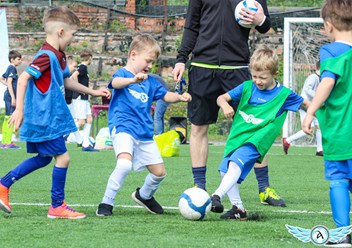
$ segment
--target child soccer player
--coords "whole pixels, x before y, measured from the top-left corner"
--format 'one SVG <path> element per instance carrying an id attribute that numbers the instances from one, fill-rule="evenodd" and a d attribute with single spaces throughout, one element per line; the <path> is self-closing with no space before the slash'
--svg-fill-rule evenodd
<path id="1" fill-rule="evenodd" d="M 109 90 L 92 90 L 69 78 L 70 74 L 66 61 L 65 50 L 70 44 L 80 25 L 78 17 L 68 7 L 57 7 L 46 10 L 43 19 L 44 28 L 46 35 L 46 40 L 32 62 L 19 77 L 15 110 L 9 121 L 10 125 L 14 124 L 15 131 L 21 126 L 20 137 L 27 142 L 27 152 L 38 154 L 24 161 L 0 179 L 0 209 L 7 213 L 11 213 L 12 209 L 9 202 L 9 193 L 11 185 L 23 177 L 40 168 L 47 166 L 54 156 L 56 161 L 52 174 L 51 203 L 47 216 L 51 218 L 62 218 L 77 219 L 84 218 L 85 214 L 76 211 L 66 205 L 64 192 L 67 171 L 70 160 L 65 144 L 63 135 L 77 130 L 64 98 L 64 88 L 97 96 L 110 96 Z"/>
<path id="2" fill-rule="evenodd" d="M 5 108 L 5 114 L 4 121 L 2 127 L 2 144 L 0 148 L 19 149 L 20 147 L 12 143 L 13 125 L 8 126 L 8 122 L 10 117 L 14 111 L 16 106 L 16 93 L 18 76 L 16 67 L 20 65 L 22 61 L 21 60 L 22 56 L 17 50 L 13 50 L 9 52 L 9 60 L 10 64 L 5 72 L 0 79 L 3 83 L 7 85 L 7 89 L 4 94 Z"/>
<path id="3" fill-rule="evenodd" d="M 160 48 L 156 41 L 151 35 L 145 34 L 140 34 L 135 37 L 129 47 L 128 58 L 126 66 L 117 70 L 113 76 L 113 78 L 109 85 L 113 90 L 108 116 L 113 145 L 117 161 L 115 168 L 109 178 L 104 196 L 96 212 L 96 216 L 108 216 L 112 215 L 115 196 L 122 186 L 126 177 L 131 170 L 133 165 L 135 171 L 141 171 L 148 168 L 149 173 L 146 177 L 143 186 L 135 191 L 132 195 L 133 200 L 144 207 L 150 212 L 154 214 L 162 214 L 164 211 L 161 205 L 155 200 L 153 196 L 159 187 L 166 174 L 164 163 L 157 146 L 153 138 L 153 120 L 150 114 L 150 109 L 153 101 L 161 99 L 167 102 L 190 101 L 192 97 L 187 93 L 180 95 L 172 92 L 168 92 L 160 82 L 155 78 L 147 74 L 152 70 L 152 65 L 156 60 L 160 53 Z"/>
<path id="4" fill-rule="evenodd" d="M 71 90 L 65 89 L 65 100 L 68 107 L 72 116 L 76 123 L 76 121 L 74 107 L 72 103 L 72 100 L 74 92 Z M 72 56 L 67 56 L 67 64 L 71 75 L 75 72 L 78 65 L 77 60 Z M 82 145 L 83 139 L 79 131 L 80 130 L 78 130 L 73 133 L 73 134 L 75 137 L 76 142 L 78 146 L 81 146 Z M 68 134 L 63 137 L 66 139 L 67 139 L 69 135 Z"/>
<path id="5" fill-rule="evenodd" d="M 352 120 L 352 85 L 351 81 L 352 75 L 352 0 L 326 0 L 322 8 L 321 14 L 324 21 L 325 32 L 332 42 L 320 48 L 321 74 L 321 80 L 311 104 L 307 111 L 303 124 L 303 129 L 307 134 L 312 132 L 311 124 L 316 113 L 322 131 L 325 167 L 325 178 L 330 181 L 330 201 L 333 219 L 337 227 L 344 227 L 350 225 L 350 196 L 349 191 L 352 192 L 352 134 L 351 130 Z M 350 234 L 338 242 L 328 242 L 324 246 L 337 247 L 351 247 L 351 237 Z"/>
<path id="6" fill-rule="evenodd" d="M 301 95 L 304 98 L 310 101 L 312 100 L 314 96 L 320 80 L 319 75 L 320 77 L 320 61 L 316 62 L 316 67 L 315 72 L 308 76 L 305 81 L 304 84 Z M 318 121 L 315 117 L 312 123 L 312 124 L 316 129 L 315 135 L 317 148 L 316 146 L 316 156 L 323 156 L 322 140 L 322 136 Z M 290 146 L 293 141 L 303 137 L 307 135 L 302 129 L 294 134 L 286 138 L 283 138 L 283 144 L 282 142 L 284 154 L 285 153 L 287 155 Z M 301 121 L 301 125 L 302 124 L 306 114 L 306 110 L 300 109 L 299 112 Z"/>
<path id="7" fill-rule="evenodd" d="M 276 53 L 265 45 L 257 49 L 253 54 L 250 60 L 249 68 L 252 76 L 252 80 L 246 81 L 240 85 L 226 93 L 218 97 L 217 103 L 224 113 L 225 117 L 230 118 L 234 115 L 234 110 L 228 102 L 232 100 L 239 105 L 235 115 L 231 130 L 225 147 L 224 158 L 219 167 L 219 171 L 223 177 L 220 185 L 211 197 L 212 203 L 211 211 L 221 213 L 224 209 L 220 199 L 227 193 L 233 206 L 231 210 L 220 217 L 226 219 L 238 219 L 242 220 L 246 219 L 246 212 L 239 194 L 238 184 L 242 182 L 253 167 L 256 162 L 261 161 L 270 148 L 280 132 L 288 111 L 298 111 L 301 105 L 306 108 L 308 101 L 277 82 L 275 78 L 278 72 L 278 59 Z"/>
<path id="8" fill-rule="evenodd" d="M 89 100 L 89 96 L 86 94 L 77 92 L 73 94 L 73 107 L 75 110 L 75 117 L 77 120 L 78 130 L 83 126 L 83 136 L 82 151 L 93 152 L 100 152 L 96 149 L 90 144 L 89 139 L 91 129 L 92 121 L 92 114 L 90 105 Z M 89 82 L 88 67 L 91 63 L 93 58 L 92 52 L 88 49 L 83 49 L 80 54 L 81 62 L 78 66 L 76 70 L 72 75 L 72 78 L 76 80 L 81 84 L 89 88 Z"/>

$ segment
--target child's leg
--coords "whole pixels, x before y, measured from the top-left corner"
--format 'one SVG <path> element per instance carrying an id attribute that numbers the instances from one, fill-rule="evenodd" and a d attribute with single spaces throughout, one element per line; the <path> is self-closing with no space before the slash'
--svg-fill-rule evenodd
<path id="1" fill-rule="evenodd" d="M 56 161 L 56 163 L 53 168 L 52 175 L 52 183 L 51 196 L 52 202 L 51 206 L 55 208 L 60 206 L 64 203 L 65 197 L 65 185 L 66 181 L 67 171 L 69 164 L 69 156 L 67 151 L 66 153 L 59 155 L 55 157 Z"/>
<path id="2" fill-rule="evenodd" d="M 91 130 L 92 121 L 92 117 L 91 115 L 87 115 L 87 118 L 83 128 L 83 145 L 84 147 L 88 147 L 90 145 L 89 140 L 89 138 Z"/>
<path id="3" fill-rule="evenodd" d="M 317 127 L 315 135 L 316 135 L 316 142 L 317 148 L 317 152 L 323 151 L 322 142 L 322 134 L 320 128 Z"/>
<path id="4" fill-rule="evenodd" d="M 2 127 L 2 144 L 11 144 L 11 142 L 13 130 L 14 125 L 8 126 L 8 122 L 10 117 L 9 115 L 5 115 L 4 117 L 4 121 Z"/>
<path id="5" fill-rule="evenodd" d="M 103 203 L 113 206 L 114 204 L 114 200 L 116 195 L 122 186 L 126 177 L 131 170 L 132 168 L 132 164 L 131 159 L 122 158 L 118 158 L 116 164 L 116 166 L 109 178 L 102 202 Z"/>
<path id="6" fill-rule="evenodd" d="M 237 206 L 239 209 L 244 210 L 243 202 L 242 201 L 239 192 L 239 185 L 240 184 L 236 183 L 227 191 L 227 195 L 230 201 L 232 206 Z M 221 178 L 223 178 L 225 174 L 226 173 L 221 172 Z"/>
<path id="7" fill-rule="evenodd" d="M 214 195 L 218 195 L 221 200 L 226 193 L 236 184 L 241 174 L 241 169 L 235 162 L 231 161 L 230 161 L 228 166 L 228 170 L 222 179 L 222 180 L 219 186 L 214 193 Z"/>
<path id="8" fill-rule="evenodd" d="M 26 160 L 21 163 L 2 178 L 1 177 L 1 181 L 0 181 L 2 185 L 8 188 L 10 188 L 13 183 L 19 180 L 23 177 L 40 168 L 44 167 L 50 163 L 52 159 L 52 157 L 47 156 L 43 157 L 39 155 L 35 156 Z"/>
<path id="9" fill-rule="evenodd" d="M 146 176 L 145 181 L 142 187 L 140 188 L 139 193 L 142 198 L 146 200 L 151 199 L 159 187 L 161 182 L 162 182 L 166 175 L 166 171 L 164 165 L 165 164 L 159 164 L 155 165 L 151 165 L 147 167 L 150 173 Z"/>
<path id="10" fill-rule="evenodd" d="M 293 141 L 306 136 L 307 134 L 302 131 L 304 130 L 301 130 L 292 135 L 286 138 L 286 140 L 290 145 Z"/>
<path id="11" fill-rule="evenodd" d="M 350 224 L 350 204 L 349 185 L 349 181 L 347 180 L 332 180 L 330 183 L 330 203 L 331 205 L 333 218 L 335 223 L 337 227 L 349 226 Z"/>

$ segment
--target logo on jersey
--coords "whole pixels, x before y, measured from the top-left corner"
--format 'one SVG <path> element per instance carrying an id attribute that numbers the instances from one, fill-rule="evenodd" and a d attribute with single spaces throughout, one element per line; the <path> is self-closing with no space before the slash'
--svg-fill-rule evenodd
<path id="1" fill-rule="evenodd" d="M 131 89 L 128 89 L 129 93 L 138 100 L 139 100 L 144 103 L 148 101 L 148 95 L 144 93 L 141 93 Z"/>
<path id="2" fill-rule="evenodd" d="M 310 230 L 311 229 L 306 229 L 299 227 L 291 226 L 287 224 L 285 225 L 288 230 L 288 232 L 301 241 L 305 243 L 311 242 L 316 245 L 323 245 L 329 242 L 337 243 L 338 242 L 345 238 L 352 230 L 352 225 L 329 230 L 328 228 L 322 225 L 318 225 L 314 227 Z"/>
<path id="3" fill-rule="evenodd" d="M 263 119 L 255 118 L 253 114 L 249 114 L 249 115 L 244 112 L 240 110 L 239 109 L 239 114 L 242 116 L 243 120 L 247 123 L 258 124 L 262 123 L 264 121 Z"/>

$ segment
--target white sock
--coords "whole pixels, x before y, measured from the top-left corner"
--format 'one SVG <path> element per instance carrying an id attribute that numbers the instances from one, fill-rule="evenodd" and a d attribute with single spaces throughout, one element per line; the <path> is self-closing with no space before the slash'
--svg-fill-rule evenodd
<path id="1" fill-rule="evenodd" d="M 214 194 L 218 195 L 221 200 L 226 193 L 236 184 L 241 174 L 241 170 L 239 166 L 235 163 L 231 161 L 229 164 L 227 173 L 224 176 L 219 186 L 214 193 Z"/>
<path id="2" fill-rule="evenodd" d="M 228 190 L 227 195 L 230 201 L 232 206 L 236 205 L 239 209 L 244 210 L 243 202 L 242 201 L 239 192 L 239 185 L 237 182 L 233 187 Z M 221 178 L 223 178 L 225 174 L 226 173 L 221 172 Z"/>
<path id="3" fill-rule="evenodd" d="M 320 129 L 317 129 L 316 132 L 316 141 L 317 149 L 318 153 L 319 151 L 323 151 L 322 142 L 322 134 Z"/>
<path id="4" fill-rule="evenodd" d="M 83 130 L 83 142 L 82 146 L 84 147 L 88 147 L 90 144 L 89 139 L 91 127 L 91 124 L 85 123 Z"/>
<path id="5" fill-rule="evenodd" d="M 123 184 L 126 177 L 131 170 L 132 168 L 132 162 L 126 159 L 118 159 L 116 163 L 116 166 L 114 170 L 110 176 L 108 181 L 104 196 L 102 200 L 102 203 L 108 204 L 112 206 L 114 205 L 114 200 L 116 195 L 120 189 Z"/>
<path id="6" fill-rule="evenodd" d="M 286 141 L 290 144 L 292 143 L 290 142 L 294 142 L 293 141 L 303 137 L 307 135 L 307 134 L 302 131 L 304 130 L 301 130 L 292 135 L 287 138 Z"/>
<path id="7" fill-rule="evenodd" d="M 151 199 L 158 188 L 159 188 L 160 184 L 165 177 L 166 176 L 159 177 L 150 173 L 146 176 L 145 180 L 144 185 L 140 188 L 139 193 L 141 197 L 142 198 L 146 200 Z"/>
<path id="8" fill-rule="evenodd" d="M 79 131 L 78 130 L 74 132 L 75 139 L 77 144 L 82 144 L 83 143 L 83 139 Z"/>

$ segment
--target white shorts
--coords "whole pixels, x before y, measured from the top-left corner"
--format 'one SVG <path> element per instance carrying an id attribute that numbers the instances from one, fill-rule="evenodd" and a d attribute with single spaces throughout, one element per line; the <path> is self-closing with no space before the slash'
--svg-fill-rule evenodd
<path id="1" fill-rule="evenodd" d="M 121 132 L 116 134 L 113 129 L 112 136 L 112 142 L 116 157 L 121 153 L 127 153 L 131 154 L 133 167 L 135 171 L 141 171 L 145 169 L 148 165 L 160 164 L 164 162 L 162 158 L 159 150 L 155 141 L 154 140 L 150 141 L 141 141 L 136 139 L 127 133 Z"/>
<path id="2" fill-rule="evenodd" d="M 301 109 L 299 109 L 300 118 L 301 120 L 301 124 L 303 124 L 303 121 L 306 115 L 306 111 L 305 111 Z M 314 117 L 312 122 L 311 127 L 319 126 L 319 123 L 316 117 Z"/>
<path id="3" fill-rule="evenodd" d="M 74 99 L 73 98 L 72 103 L 74 110 L 76 120 L 77 119 L 87 119 L 87 116 L 92 114 L 92 113 L 89 101 L 88 100 Z"/>
<path id="4" fill-rule="evenodd" d="M 75 113 L 73 103 L 69 103 L 71 104 L 67 104 L 69 110 L 74 120 L 76 118 L 75 115 Z"/>

